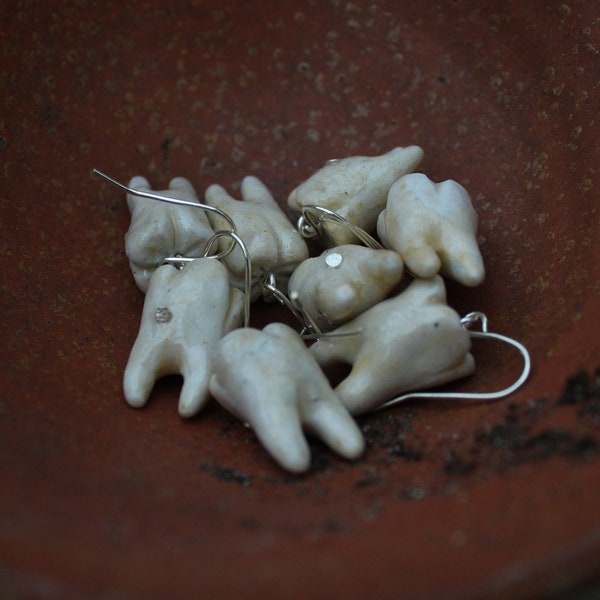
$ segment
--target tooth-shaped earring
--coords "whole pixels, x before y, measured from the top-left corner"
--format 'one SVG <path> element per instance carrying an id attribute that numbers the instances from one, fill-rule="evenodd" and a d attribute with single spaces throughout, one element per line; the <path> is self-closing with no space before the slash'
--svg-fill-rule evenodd
<path id="1" fill-rule="evenodd" d="M 353 366 L 351 372 L 336 388 L 335 392 L 352 414 L 358 414 L 373 410 L 402 391 L 433 387 L 472 374 L 476 366 L 470 351 L 471 343 L 469 335 L 462 326 L 459 315 L 447 305 L 443 280 L 437 276 L 428 280 L 415 280 L 400 295 L 380 303 L 334 331 L 334 336 L 321 338 L 309 349 L 322 366 L 338 363 L 347 363 Z"/>
<path id="2" fill-rule="evenodd" d="M 252 299 L 257 299 L 261 291 L 259 282 L 266 274 L 275 273 L 279 282 L 284 281 L 298 264 L 308 257 L 308 249 L 304 240 L 287 218 L 265 185 L 256 177 L 248 176 L 243 179 L 241 186 L 242 201 L 234 199 L 220 186 L 215 184 L 206 189 L 205 200 L 207 204 L 228 214 L 235 223 L 237 232 L 246 244 L 252 265 L 253 281 Z M 239 250 L 235 250 L 223 260 L 230 271 L 233 285 L 240 287 L 243 281 L 245 262 Z M 222 219 L 211 212 L 208 217 L 215 230 L 222 225 Z"/>
<path id="3" fill-rule="evenodd" d="M 243 293 L 230 286 L 226 268 L 217 260 L 210 258 L 202 258 L 189 262 L 181 271 L 168 264 L 159 267 L 152 276 L 145 299 L 139 332 L 128 361 L 124 376 L 124 392 L 126 400 L 132 407 L 141 407 L 145 405 L 156 379 L 168 374 L 182 374 L 184 379 L 178 409 L 181 416 L 188 417 L 197 413 L 208 400 L 208 387 L 212 369 L 212 357 L 215 345 L 228 332 L 241 325 L 244 311 Z"/>
<path id="4" fill-rule="evenodd" d="M 377 250 L 356 245 L 343 245 L 323 252 L 319 257 L 307 259 L 298 266 L 290 278 L 288 288 L 289 296 L 299 304 L 321 331 L 328 331 L 348 321 L 384 299 L 401 280 L 403 275 L 403 263 L 398 253 L 388 250 Z"/>
<path id="5" fill-rule="evenodd" d="M 136 283 L 142 291 L 146 292 L 151 276 L 165 257 L 178 255 L 189 256 L 200 256 L 208 240 L 214 233 L 204 212 L 191 206 L 177 206 L 164 202 L 151 201 L 128 194 L 127 201 L 131 214 L 131 224 L 125 236 L 125 248 Z M 165 198 L 175 198 L 199 205 L 198 199 L 190 181 L 178 176 L 170 182 L 168 190 L 156 192 Z M 129 182 L 129 187 L 145 192 L 151 191 L 149 182 L 144 177 L 136 176 Z"/>
<path id="6" fill-rule="evenodd" d="M 393 183 L 399 178 L 417 168 L 423 157 L 423 151 L 419 146 L 397 147 L 386 154 L 375 157 L 357 156 L 331 161 L 292 191 L 288 198 L 288 206 L 299 215 L 305 205 L 316 205 L 332 211 L 368 232 L 374 232 L 378 215 L 385 206 L 388 192 Z M 346 227 L 329 223 L 326 230 L 327 235 L 321 235 L 318 240 L 325 246 L 336 246 L 355 242 L 352 232 Z"/>
<path id="7" fill-rule="evenodd" d="M 377 232 L 385 247 L 397 251 L 403 259 L 408 270 L 418 277 L 429 278 L 439 272 L 468 286 L 476 286 L 483 281 L 485 274 L 483 262 L 476 239 L 477 217 L 468 193 L 461 185 L 451 180 L 436 184 L 425 175 L 413 173 L 400 178 L 390 190 L 386 207 L 378 217 Z"/>
<path id="8" fill-rule="evenodd" d="M 302 432 L 303 427 L 321 438 L 336 452 L 349 459 L 359 458 L 364 449 L 364 440 L 358 427 L 332 390 L 328 381 L 297 332 L 282 323 L 273 323 L 260 330 L 246 328 L 232 331 L 216 345 L 214 359 L 214 374 L 210 381 L 210 393 L 224 407 L 253 428 L 265 448 L 282 467 L 293 472 L 304 472 L 310 465 L 310 450 Z"/>

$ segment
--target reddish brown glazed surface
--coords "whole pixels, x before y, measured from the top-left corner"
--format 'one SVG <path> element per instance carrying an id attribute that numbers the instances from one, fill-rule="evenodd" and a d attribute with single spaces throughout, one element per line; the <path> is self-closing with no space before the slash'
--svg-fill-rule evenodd
<path id="1" fill-rule="evenodd" d="M 82 2 L 11 2 L 0 7 L 0 221 L 2 225 L 0 447 L 0 592 L 19 598 L 463 598 L 530 597 L 535 594 L 564 593 L 596 577 L 600 571 L 600 351 L 599 153 L 600 9 L 595 2 L 446 1 L 308 2 Z M 122 245 L 129 218 L 123 194 L 91 175 L 94 166 L 122 181 L 141 173 L 159 190 L 174 176 L 187 176 L 200 193 L 214 181 L 235 192 L 245 174 L 261 177 L 283 205 L 289 191 L 329 159 L 353 154 L 374 155 L 408 143 L 424 147 L 423 171 L 436 181 L 453 178 L 469 189 L 480 218 L 480 241 L 487 267 L 487 281 L 478 289 L 449 286 L 449 303 L 461 312 L 486 311 L 492 329 L 523 341 L 532 353 L 534 368 L 530 382 L 510 399 L 491 404 L 417 402 L 359 420 L 369 445 L 363 460 L 347 464 L 315 441 L 313 468 L 303 478 L 282 473 L 245 428 L 213 403 L 191 422 L 177 417 L 178 378 L 161 380 L 145 410 L 128 409 L 122 398 L 122 373 L 137 330 L 144 298 L 133 282 Z M 478 375 L 456 389 L 489 390 L 507 385 L 519 370 L 518 357 L 504 347 L 477 342 Z M 256 306 L 252 317 L 255 325 L 288 316 L 271 306 Z"/>

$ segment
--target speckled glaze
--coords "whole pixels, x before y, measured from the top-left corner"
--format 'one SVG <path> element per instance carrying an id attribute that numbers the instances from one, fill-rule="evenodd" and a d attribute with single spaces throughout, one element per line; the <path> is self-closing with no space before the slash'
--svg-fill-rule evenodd
<path id="1" fill-rule="evenodd" d="M 214 359 L 214 374 L 210 381 L 210 391 L 220 404 L 243 421 L 248 422 L 272 457 L 285 469 L 297 473 L 305 472 L 311 464 L 310 450 L 303 433 L 303 428 L 320 438 L 334 451 L 348 459 L 357 459 L 364 452 L 364 440 L 359 428 L 332 389 L 329 382 L 297 331 L 282 323 L 271 323 L 261 331 L 250 328 L 238 329 L 227 335 L 216 345 Z"/>
<path id="2" fill-rule="evenodd" d="M 413 145 L 405 147 L 397 147 L 379 156 L 353 156 L 330 159 L 324 166 L 297 187 L 289 194 L 287 202 L 289 207 L 299 215 L 304 206 L 315 205 L 333 211 L 354 225 L 370 233 L 375 229 L 378 216 L 385 206 L 388 192 L 393 183 L 402 176 L 415 170 L 423 158 L 423 149 Z M 345 227 L 330 223 L 318 240 L 326 246 L 333 246 L 357 242 L 353 234 Z"/>
<path id="3" fill-rule="evenodd" d="M 125 248 L 136 284 L 145 293 L 152 275 L 167 257 L 181 256 L 190 257 L 202 257 L 207 241 L 214 235 L 204 211 L 199 208 L 175 206 L 166 202 L 139 197 L 127 194 L 127 204 L 131 213 L 131 223 L 125 235 Z M 195 190 L 189 181 L 181 176 L 170 181 L 168 189 L 157 191 L 160 195 L 190 202 L 199 203 Z M 129 187 L 142 191 L 152 191 L 147 179 L 141 176 L 135 176 L 129 182 Z"/>
<path id="4" fill-rule="evenodd" d="M 261 282 L 267 274 L 274 274 L 280 284 L 284 286 L 291 273 L 297 265 L 308 257 L 308 249 L 304 240 L 282 210 L 264 184 L 257 177 L 245 176 L 241 183 L 241 201 L 232 198 L 222 186 L 213 183 L 205 192 L 205 203 L 224 212 L 233 219 L 238 234 L 245 242 L 251 263 L 252 281 L 252 298 L 257 299 L 261 294 Z M 243 290 L 245 282 L 246 261 L 240 249 L 236 248 L 224 261 L 230 271 L 232 284 Z M 227 225 L 222 218 L 213 214 L 209 214 L 209 219 L 215 229 L 225 229 Z M 223 238 L 220 248 L 224 251 L 231 240 Z"/>
<path id="5" fill-rule="evenodd" d="M 474 373 L 475 363 L 470 351 L 471 345 L 468 333 L 462 328 L 459 315 L 447 305 L 445 287 L 440 276 L 425 280 L 415 280 L 398 296 L 379 303 L 335 331 L 336 336 L 320 338 L 310 349 L 319 363 L 324 367 L 341 362 L 351 365 L 351 371 L 335 390 L 345 407 L 354 415 L 375 409 L 386 401 L 407 391 L 435 387 Z"/>
<path id="6" fill-rule="evenodd" d="M 325 251 L 318 256 L 302 262 L 294 271 L 289 281 L 288 292 L 303 310 L 322 331 L 328 331 L 350 320 L 384 299 L 401 280 L 404 272 L 403 263 L 399 255 L 393 251 L 372 249 L 357 245 L 343 245 Z"/>
<path id="7" fill-rule="evenodd" d="M 29 3 L 13 0 L 0 5 L 0 210 L 2 259 L 0 341 L 0 587 L 6 596 L 55 599 L 254 598 L 495 599 L 568 596 L 598 575 L 600 567 L 600 471 L 597 368 L 600 364 L 600 272 L 598 76 L 600 8 L 592 1 L 453 0 L 430 2 L 234 2 L 229 0 Z M 122 242 L 130 220 L 124 194 L 89 173 L 95 167 L 124 182 L 138 172 L 160 189 L 176 176 L 185 176 L 198 192 L 217 182 L 238 198 L 242 178 L 251 173 L 262 180 L 285 211 L 288 194 L 332 157 L 375 156 L 414 143 L 426 151 L 419 169 L 435 181 L 454 179 L 468 189 L 479 218 L 478 241 L 486 266 L 486 281 L 475 289 L 448 282 L 448 302 L 459 314 L 484 310 L 493 329 L 526 343 L 535 365 L 528 384 L 505 401 L 485 404 L 413 402 L 359 420 L 366 443 L 365 457 L 355 463 L 339 458 L 309 438 L 312 460 L 309 476 L 292 476 L 267 459 L 253 432 L 212 402 L 191 421 L 176 414 L 182 380 L 177 376 L 159 379 L 144 410 L 128 409 L 122 398 L 122 374 L 139 326 L 144 298 L 133 282 Z M 521 369 L 520 357 L 501 344 L 473 342 L 478 372 L 452 389 L 479 391 L 504 387 Z M 288 318 L 277 304 L 252 306 L 252 325 L 261 328 L 275 316 Z"/>
<path id="8" fill-rule="evenodd" d="M 243 301 L 242 292 L 230 286 L 227 270 L 217 259 L 201 258 L 189 263 L 181 270 L 167 264 L 158 268 L 151 278 L 145 298 L 139 331 L 128 360 L 124 374 L 124 392 L 126 401 L 130 406 L 139 408 L 144 406 L 157 379 L 166 375 L 180 374 L 184 380 L 177 410 L 182 417 L 192 417 L 205 405 L 209 398 L 208 390 L 212 369 L 212 356 L 216 345 L 225 334 L 243 324 Z"/>
<path id="9" fill-rule="evenodd" d="M 411 272 L 417 277 L 428 278 L 440 273 L 465 285 L 474 286 L 481 284 L 486 273 L 477 241 L 477 216 L 466 188 L 451 179 L 436 184 L 423 174 L 415 173 L 402 177 L 391 187 L 385 208 L 379 216 L 377 222 L 377 232 L 384 246 L 398 252 Z"/>

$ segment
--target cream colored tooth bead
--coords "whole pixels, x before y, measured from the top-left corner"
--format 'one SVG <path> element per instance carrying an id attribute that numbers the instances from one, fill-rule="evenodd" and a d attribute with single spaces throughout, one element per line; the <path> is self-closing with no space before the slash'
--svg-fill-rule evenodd
<path id="1" fill-rule="evenodd" d="M 477 216 L 468 193 L 463 186 L 452 180 L 435 184 L 426 175 L 413 173 L 404 176 L 395 183 L 390 190 L 386 207 L 378 218 L 377 232 L 384 246 L 399 252 L 407 267 L 416 277 L 428 278 L 439 272 L 468 286 L 476 286 L 484 281 L 485 269 L 476 239 L 477 227 Z"/>
<path id="2" fill-rule="evenodd" d="M 375 230 L 377 218 L 385 206 L 388 192 L 393 183 L 400 177 L 415 170 L 423 158 L 423 150 L 418 146 L 398 147 L 383 155 L 374 157 L 356 156 L 331 161 L 292 191 L 288 198 L 288 206 L 299 215 L 304 205 L 317 205 L 335 212 L 353 224 L 370 233 Z M 327 237 L 318 239 L 325 246 L 333 246 L 345 244 L 356 243 L 354 235 L 341 225 L 328 222 L 326 227 Z"/>
<path id="3" fill-rule="evenodd" d="M 446 305 L 445 286 L 440 276 L 431 279 L 413 281 L 406 290 L 396 297 L 382 302 L 336 330 L 335 333 L 362 332 L 358 334 L 339 337 L 323 337 L 309 348 L 322 367 L 342 362 L 352 365 L 351 373 L 339 384 L 335 391 L 351 414 L 360 414 L 376 408 L 391 399 L 406 391 L 434 387 L 473 373 L 475 368 L 474 359 L 469 352 L 471 344 L 469 335 L 462 326 L 458 314 Z"/>
<path id="4" fill-rule="evenodd" d="M 141 407 L 145 405 L 156 380 L 164 375 L 173 374 L 183 374 L 184 381 L 179 401 L 179 415 L 189 417 L 197 413 L 207 401 L 209 380 L 212 373 L 212 357 L 215 346 L 224 334 L 241 325 L 243 318 L 243 293 L 229 285 L 227 269 L 217 259 L 203 258 L 189 263 L 180 271 L 170 265 L 163 265 L 155 271 L 150 281 L 145 299 L 138 336 L 132 349 L 124 374 L 124 392 L 126 401 L 133 407 Z"/>
<path id="5" fill-rule="evenodd" d="M 321 331 L 328 331 L 353 318 L 384 299 L 403 277 L 403 262 L 397 253 L 387 250 L 378 250 L 356 245 L 343 245 L 325 251 L 318 257 L 309 259 L 301 263 L 293 273 L 290 279 L 288 289 L 290 297 L 297 298 L 303 311 L 310 315 Z"/>
<path id="6" fill-rule="evenodd" d="M 245 242 L 251 259 L 253 284 L 252 298 L 256 299 L 260 294 L 259 281 L 267 274 L 274 273 L 279 284 L 285 282 L 296 266 L 308 257 L 308 249 L 304 240 L 283 212 L 265 185 L 256 177 L 248 176 L 243 179 L 241 186 L 242 201 L 235 200 L 219 185 L 213 184 L 205 191 L 205 200 L 207 204 L 226 213 L 233 219 L 239 235 Z M 242 253 L 238 247 L 224 261 L 230 271 L 232 284 L 243 289 L 245 273 L 245 261 Z M 226 224 L 222 218 L 211 213 L 209 219 L 215 229 L 224 228 Z M 231 241 L 224 237 L 220 242 L 220 250 L 224 250 Z"/>
<path id="7" fill-rule="evenodd" d="M 282 323 L 272 323 L 261 331 L 249 328 L 239 329 L 225 336 L 216 346 L 214 360 L 214 374 L 210 381 L 210 390 L 214 398 L 225 408 L 251 426 L 265 448 L 282 467 L 293 472 L 302 472 L 308 469 L 310 462 L 310 451 L 303 433 L 303 428 L 318 436 L 339 454 L 349 459 L 359 458 L 364 449 L 364 440 L 358 427 L 332 390 L 328 381 L 297 332 Z"/>
<path id="8" fill-rule="evenodd" d="M 203 210 L 135 196 L 128 194 L 127 201 L 131 214 L 131 224 L 125 236 L 125 248 L 136 283 L 142 291 L 146 292 L 151 276 L 165 258 L 177 255 L 192 257 L 202 256 L 206 243 L 214 234 Z M 198 198 L 190 182 L 186 178 L 176 177 L 170 183 L 168 189 L 156 192 L 165 196 L 198 203 Z M 140 190 L 151 191 L 150 183 L 143 177 L 135 176 L 129 183 L 129 187 Z"/>

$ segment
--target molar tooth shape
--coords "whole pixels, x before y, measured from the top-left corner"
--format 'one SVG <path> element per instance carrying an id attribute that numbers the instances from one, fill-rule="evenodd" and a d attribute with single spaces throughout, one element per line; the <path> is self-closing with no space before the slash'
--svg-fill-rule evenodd
<path id="1" fill-rule="evenodd" d="M 131 224 L 125 236 L 126 253 L 129 259 L 132 272 L 137 285 L 142 291 L 146 293 L 151 276 L 166 257 L 178 255 L 189 257 L 197 257 L 202 256 L 206 243 L 214 235 L 204 210 L 151 199 L 138 197 L 128 194 L 127 201 L 131 214 Z M 155 193 L 174 198 L 198 203 L 197 196 L 190 182 L 186 178 L 176 177 L 169 184 L 169 188 Z M 150 183 L 143 177 L 135 176 L 129 183 L 129 187 L 145 191 L 151 191 Z"/>
<path id="2" fill-rule="evenodd" d="M 215 348 L 214 373 L 210 381 L 210 390 L 214 398 L 237 417 L 249 423 L 266 449 L 283 468 L 293 472 L 302 472 L 308 469 L 310 462 L 310 451 L 303 434 L 303 427 L 321 438 L 336 452 L 349 459 L 359 458 L 364 449 L 364 440 L 358 427 L 332 390 L 328 381 L 297 332 L 283 324 L 273 323 L 260 330 L 246 328 L 236 330 L 224 337 Z"/>
<path id="3" fill-rule="evenodd" d="M 393 183 L 402 176 L 413 171 L 420 163 L 423 157 L 423 150 L 418 146 L 396 147 L 386 154 L 375 157 L 357 156 L 331 161 L 292 191 L 288 198 L 288 205 L 295 213 L 300 213 L 303 206 L 316 205 L 334 211 L 353 224 L 370 233 L 375 230 L 377 218 L 385 206 L 388 192 Z M 346 227 L 328 221 L 325 228 L 327 234 L 319 239 L 324 245 L 329 246 L 356 243 L 355 236 Z"/>
<path id="4" fill-rule="evenodd" d="M 390 190 L 386 207 L 378 218 L 377 231 L 383 245 L 398 252 L 405 262 L 406 267 L 418 277 L 429 278 L 439 272 L 468 286 L 476 286 L 483 281 L 485 274 L 483 262 L 476 239 L 477 227 L 477 215 L 472 205 L 468 192 L 457 182 L 449 180 L 436 184 L 424 175 L 415 173 L 404 176 L 395 183 Z"/>
<path id="5" fill-rule="evenodd" d="M 359 414 L 374 409 L 403 392 L 432 387 L 472 374 L 475 368 L 474 360 L 470 352 L 470 337 L 461 324 L 458 314 L 445 304 L 445 286 L 440 276 L 431 279 L 413 281 L 404 292 L 394 298 L 384 301 L 337 329 L 335 333 L 345 333 L 360 330 L 361 334 L 338 337 L 323 337 L 309 349 L 323 367 L 341 362 L 352 365 L 351 373 L 335 388 L 337 395 L 352 414 Z"/>
<path id="6" fill-rule="evenodd" d="M 229 286 L 227 269 L 217 259 L 201 258 L 189 263 L 180 271 L 169 264 L 158 267 L 152 276 L 145 299 L 138 336 L 132 349 L 124 374 L 124 392 L 127 403 L 134 407 L 144 407 L 156 379 L 169 374 L 182 374 L 184 379 L 178 407 L 179 414 L 184 417 L 193 416 L 204 406 L 209 396 L 208 391 L 209 380 L 212 373 L 212 356 L 214 347 L 224 334 L 241 325 L 243 318 L 243 293 Z"/>
<path id="7" fill-rule="evenodd" d="M 378 250 L 356 245 L 345 245 L 324 251 L 319 257 L 308 259 L 300 264 L 293 273 L 289 282 L 288 291 L 291 297 L 297 297 L 302 310 L 310 315 L 321 331 L 328 331 L 353 318 L 384 299 L 401 280 L 403 275 L 403 263 L 398 253 L 388 250 Z"/>
<path id="8" fill-rule="evenodd" d="M 251 261 L 253 286 L 251 299 L 256 299 L 260 294 L 260 287 L 258 283 L 266 274 L 276 274 L 278 282 L 285 281 L 297 265 L 308 257 L 308 249 L 304 240 L 283 212 L 265 185 L 256 177 L 248 176 L 243 179 L 241 186 L 242 201 L 232 198 L 223 187 L 213 184 L 205 191 L 205 200 L 207 204 L 225 212 L 232 218 L 236 226 L 238 234 L 246 244 Z M 223 260 L 230 271 L 232 284 L 243 289 L 245 278 L 245 261 L 241 249 L 237 248 Z M 224 222 L 222 218 L 211 213 L 208 218 L 216 229 L 223 228 Z M 231 241 L 227 238 L 221 238 L 219 249 L 224 250 Z"/>

